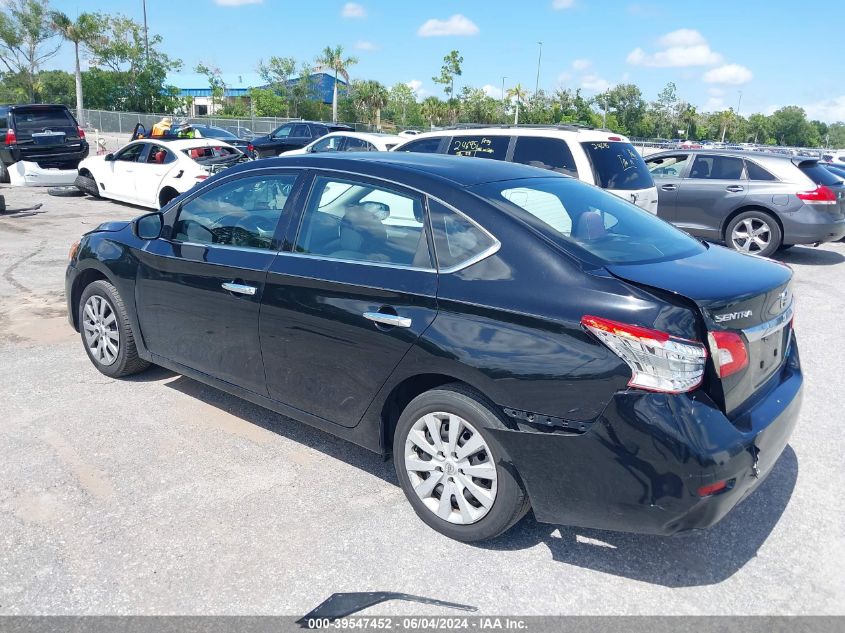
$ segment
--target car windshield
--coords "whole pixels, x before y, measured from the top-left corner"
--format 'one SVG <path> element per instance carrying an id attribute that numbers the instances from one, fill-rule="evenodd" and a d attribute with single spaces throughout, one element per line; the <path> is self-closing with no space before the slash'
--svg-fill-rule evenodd
<path id="1" fill-rule="evenodd" d="M 596 184 L 602 188 L 614 190 L 639 190 L 653 187 L 654 183 L 642 157 L 630 143 L 624 142 L 586 142 L 581 144 L 590 160 L 592 166 Z"/>
<path id="2" fill-rule="evenodd" d="M 561 177 L 528 179 L 494 182 L 476 186 L 473 190 L 507 213 L 518 218 L 562 248 L 586 262 L 598 265 L 645 263 L 683 258 L 702 252 L 707 248 L 693 238 L 655 216 L 611 194 L 571 179 Z"/>
<path id="3" fill-rule="evenodd" d="M 220 139 L 237 139 L 237 137 L 231 133 L 223 129 L 217 128 L 200 128 L 200 132 L 204 137 Z"/>

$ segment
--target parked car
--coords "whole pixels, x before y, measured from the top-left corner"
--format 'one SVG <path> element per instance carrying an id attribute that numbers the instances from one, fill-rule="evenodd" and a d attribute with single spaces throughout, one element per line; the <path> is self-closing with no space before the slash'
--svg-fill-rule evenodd
<path id="1" fill-rule="evenodd" d="M 237 137 L 244 140 L 251 141 L 258 135 L 250 129 L 242 126 L 233 125 L 231 126 L 221 126 L 226 130 Z"/>
<path id="2" fill-rule="evenodd" d="M 663 535 L 711 526 L 766 478 L 790 438 L 801 403 L 802 376 L 792 324 L 791 269 L 699 241 L 626 201 L 563 175 L 522 165 L 442 156 L 364 152 L 315 154 L 249 162 L 216 175 L 164 209 L 129 222 L 109 222 L 86 234 L 71 250 L 66 280 L 69 317 L 96 369 L 115 379 L 158 364 L 386 455 L 392 452 L 398 480 L 415 512 L 431 527 L 453 538 L 470 542 L 499 535 L 532 508 L 538 521 Z"/>
<path id="3" fill-rule="evenodd" d="M 658 186 L 659 196 L 658 215 L 693 235 L 713 241 L 719 241 L 736 250 L 768 257 L 780 248 L 798 244 L 813 244 L 836 240 L 845 236 L 845 186 L 814 159 L 743 151 L 684 150 L 663 152 L 649 156 L 646 162 Z"/>
<path id="4" fill-rule="evenodd" d="M 834 164 L 830 163 L 822 163 L 825 169 L 826 169 L 836 176 L 841 180 L 845 180 L 845 164 L 838 166 Z"/>
<path id="5" fill-rule="evenodd" d="M 8 182 L 8 166 L 21 161 L 36 162 L 41 169 L 75 169 L 81 160 L 88 155 L 89 149 L 85 134 L 68 108 L 63 105 L 30 104 L 26 105 L 0 105 L 0 133 L 4 140 L 0 147 L 0 182 Z"/>
<path id="6" fill-rule="evenodd" d="M 256 158 L 274 157 L 285 151 L 302 148 L 314 140 L 334 131 L 352 131 L 351 127 L 340 124 L 300 121 L 296 121 L 284 124 L 266 136 L 257 137 L 252 140 Z"/>
<path id="7" fill-rule="evenodd" d="M 598 186 L 653 213 L 657 213 L 657 191 L 642 157 L 625 137 L 604 131 L 569 125 L 519 127 L 512 126 L 490 127 L 469 126 L 420 134 L 396 147 L 393 151 L 431 153 L 501 160 L 540 167 L 568 175 Z"/>
<path id="8" fill-rule="evenodd" d="M 213 126 L 192 124 L 191 126 L 200 138 L 211 138 L 225 141 L 228 144 L 235 147 L 248 156 L 252 157 L 254 152 L 254 148 L 251 142 L 243 138 L 240 138 L 227 130 L 222 128 Z"/>
<path id="9" fill-rule="evenodd" d="M 314 153 L 346 151 L 389 151 L 405 140 L 399 136 L 376 133 L 342 132 L 333 132 L 316 140 L 300 149 L 286 151 L 281 154 L 286 156 Z"/>
<path id="10" fill-rule="evenodd" d="M 845 167 L 845 151 L 823 151 L 822 154 L 821 160 L 827 163 L 833 164 L 833 165 Z"/>
<path id="11" fill-rule="evenodd" d="M 112 154 L 91 157 L 79 163 L 76 187 L 94 197 L 103 197 L 157 209 L 164 206 L 180 194 L 189 190 L 195 185 L 221 170 L 248 159 L 242 152 L 225 142 L 214 139 L 183 139 L 162 137 L 136 140 Z"/>

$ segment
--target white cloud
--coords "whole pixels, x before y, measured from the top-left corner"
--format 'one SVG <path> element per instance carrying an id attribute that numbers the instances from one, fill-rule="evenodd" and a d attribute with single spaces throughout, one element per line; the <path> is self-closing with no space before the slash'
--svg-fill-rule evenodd
<path id="1" fill-rule="evenodd" d="M 501 99 L 503 95 L 500 87 L 497 87 L 490 84 L 485 84 L 487 85 L 482 86 L 482 89 L 487 96 L 497 99 Z"/>
<path id="2" fill-rule="evenodd" d="M 573 74 L 569 72 L 565 71 L 558 75 L 557 79 L 560 84 L 565 84 L 573 79 Z"/>
<path id="3" fill-rule="evenodd" d="M 581 72 L 586 70 L 592 66 L 592 62 L 587 59 L 577 59 L 572 62 L 572 68 L 577 71 Z"/>
<path id="4" fill-rule="evenodd" d="M 806 112 L 809 119 L 814 120 L 816 119 L 828 123 L 832 123 L 845 121 L 845 94 L 841 96 L 818 102 L 807 104 L 802 106 Z M 773 107 L 772 112 L 780 107 L 781 106 Z"/>
<path id="5" fill-rule="evenodd" d="M 362 5 L 354 2 L 349 2 L 343 5 L 341 13 L 342 17 L 347 18 L 362 18 L 366 17 L 366 10 Z"/>
<path id="6" fill-rule="evenodd" d="M 709 112 L 722 111 L 726 109 L 724 101 L 721 97 L 715 96 L 711 96 L 704 105 L 703 110 L 705 112 Z"/>
<path id="7" fill-rule="evenodd" d="M 750 81 L 753 77 L 753 73 L 746 67 L 736 64 L 727 64 L 710 70 L 703 75 L 704 82 L 711 83 L 734 85 L 741 85 Z"/>
<path id="8" fill-rule="evenodd" d="M 666 34 L 659 38 L 657 42 L 662 49 L 650 54 L 639 47 L 630 52 L 626 60 L 629 64 L 656 67 L 675 67 L 712 66 L 722 62 L 722 56 L 712 50 L 704 37 L 696 30 L 683 28 Z"/>
<path id="9" fill-rule="evenodd" d="M 417 98 L 420 98 L 427 94 L 427 90 L 423 86 L 422 81 L 415 79 L 406 82 L 406 84 L 415 94 Z"/>
<path id="10" fill-rule="evenodd" d="M 417 34 L 422 37 L 447 36 L 472 36 L 478 34 L 479 30 L 478 26 L 466 17 L 460 14 L 455 14 L 446 20 L 430 19 L 419 27 Z"/>
<path id="11" fill-rule="evenodd" d="M 580 87 L 586 91 L 591 92 L 600 93 L 609 89 L 611 85 L 608 81 L 595 74 L 589 74 L 582 77 Z"/>
<path id="12" fill-rule="evenodd" d="M 572 8 L 575 4 L 575 0 L 552 0 L 552 8 L 555 10 L 561 10 L 568 9 Z"/>
<path id="13" fill-rule="evenodd" d="M 246 5 L 255 4 L 259 4 L 263 3 L 263 0 L 214 0 L 215 4 L 222 6 L 228 6 L 232 7 Z"/>
<path id="14" fill-rule="evenodd" d="M 364 40 L 359 40 L 354 45 L 354 49 L 362 51 L 374 51 L 378 49 L 377 45 L 372 42 Z"/>
<path id="15" fill-rule="evenodd" d="M 724 96 L 726 92 L 725 89 L 716 87 L 710 87 L 707 91 L 710 96 L 715 97 L 719 97 Z"/>

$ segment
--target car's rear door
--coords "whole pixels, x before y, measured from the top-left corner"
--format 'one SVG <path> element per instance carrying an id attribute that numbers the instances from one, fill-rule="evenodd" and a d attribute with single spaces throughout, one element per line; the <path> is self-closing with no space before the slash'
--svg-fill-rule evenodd
<path id="1" fill-rule="evenodd" d="M 150 207 L 157 207 L 159 191 L 163 179 L 176 161 L 176 156 L 173 152 L 162 145 L 150 143 L 146 152 L 142 154 L 134 168 L 134 176 L 135 198 L 139 204 Z"/>
<path id="2" fill-rule="evenodd" d="M 679 227 L 696 236 L 717 240 L 722 238 L 721 227 L 730 213 L 740 207 L 748 193 L 748 183 L 744 174 L 744 162 L 742 157 L 712 154 L 696 154 L 687 176 L 680 183 L 676 196 L 675 216 L 673 222 Z"/>
<path id="3" fill-rule="evenodd" d="M 690 162 L 688 154 L 674 154 L 651 157 L 647 158 L 645 162 L 654 180 L 658 195 L 657 215 L 667 221 L 674 222 L 676 218 L 677 194 Z"/>
<path id="4" fill-rule="evenodd" d="M 145 344 L 156 355 L 177 364 L 262 395 L 267 393 L 258 335 L 258 319 L 267 271 L 278 250 L 280 226 L 285 228 L 297 177 L 296 172 L 275 170 L 227 179 L 200 191 L 167 214 L 165 230 L 161 239 L 151 241 L 139 255 L 140 264 L 136 286 L 137 311 Z"/>
<path id="5" fill-rule="evenodd" d="M 269 395 L 277 401 L 340 425 L 354 426 L 397 364 L 436 316 L 437 275 L 430 255 L 422 195 L 404 188 L 365 177 L 317 173 L 300 220 L 291 224 L 292 247 L 272 261 L 263 295 L 259 329 Z"/>

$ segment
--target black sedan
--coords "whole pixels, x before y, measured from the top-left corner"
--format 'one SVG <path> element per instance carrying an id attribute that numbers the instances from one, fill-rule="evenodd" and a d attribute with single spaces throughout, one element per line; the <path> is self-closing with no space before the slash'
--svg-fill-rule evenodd
<path id="1" fill-rule="evenodd" d="M 282 125 L 269 134 L 252 139 L 256 158 L 276 157 L 282 152 L 301 148 L 315 140 L 331 132 L 344 131 L 353 131 L 351 127 L 346 125 L 320 122 L 294 121 Z"/>
<path id="2" fill-rule="evenodd" d="M 411 505 L 425 523 L 456 540 L 488 539 L 508 529 L 532 507 L 538 521 L 666 535 L 713 525 L 766 477 L 787 443 L 800 411 L 802 376 L 792 322 L 791 270 L 783 265 L 703 243 L 617 197 L 573 179 L 518 164 L 435 155 L 370 153 L 365 155 L 316 154 L 245 163 L 210 178 L 156 213 L 99 226 L 73 247 L 66 277 L 69 317 L 96 369 L 111 377 L 127 376 L 156 363 L 393 458 L 398 479 Z"/>

